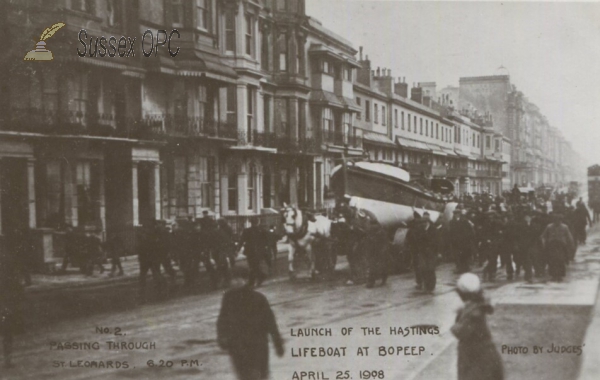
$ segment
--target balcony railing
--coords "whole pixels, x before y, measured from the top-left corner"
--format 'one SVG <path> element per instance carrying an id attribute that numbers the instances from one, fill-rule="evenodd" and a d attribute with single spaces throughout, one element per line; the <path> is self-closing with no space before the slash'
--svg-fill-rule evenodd
<path id="1" fill-rule="evenodd" d="M 432 174 L 432 167 L 430 164 L 424 163 L 403 163 L 403 168 L 408 171 L 412 174 L 415 175 L 423 175 L 423 176 Z"/>
<path id="2" fill-rule="evenodd" d="M 162 134 L 171 136 L 192 137 L 209 137 L 231 139 L 237 139 L 238 135 L 237 130 L 237 123 L 233 122 L 224 122 L 208 118 L 166 114 L 148 114 L 143 117 L 142 122 L 143 128 L 156 134 Z"/>
<path id="3" fill-rule="evenodd" d="M 362 137 L 349 134 L 344 134 L 342 131 L 328 130 L 322 132 L 322 142 L 328 144 L 343 147 L 347 146 L 351 148 L 362 149 Z"/>
<path id="4" fill-rule="evenodd" d="M 447 176 L 452 177 L 464 177 L 468 176 L 468 172 L 467 168 L 448 168 L 447 172 Z"/>
<path id="5" fill-rule="evenodd" d="M 39 108 L 12 108 L 9 116 L 5 115 L 4 121 L 0 121 L 0 130 L 61 135 L 86 135 L 120 137 L 140 139 L 155 139 L 170 136 L 195 137 L 207 137 L 233 139 L 237 139 L 237 127 L 235 122 L 223 122 L 196 117 L 183 117 L 165 114 L 152 114 L 146 115 L 142 118 L 126 117 L 118 117 L 113 114 L 102 114 L 93 112 L 46 110 Z"/>
<path id="6" fill-rule="evenodd" d="M 477 177 L 477 170 L 469 168 L 448 168 L 448 172 L 447 173 L 448 177 Z"/>
<path id="7" fill-rule="evenodd" d="M 479 177 L 499 177 L 501 176 L 501 172 L 497 170 L 477 170 L 476 172 L 476 176 Z"/>
<path id="8" fill-rule="evenodd" d="M 238 133 L 238 139 L 241 144 L 250 144 L 254 146 L 259 146 L 273 148 L 277 149 L 278 152 L 291 153 L 317 153 L 319 148 L 319 147 L 315 139 L 311 137 L 303 137 L 297 138 L 290 136 L 278 134 L 272 132 L 252 131 L 251 139 L 248 139 L 247 133 L 243 132 Z"/>

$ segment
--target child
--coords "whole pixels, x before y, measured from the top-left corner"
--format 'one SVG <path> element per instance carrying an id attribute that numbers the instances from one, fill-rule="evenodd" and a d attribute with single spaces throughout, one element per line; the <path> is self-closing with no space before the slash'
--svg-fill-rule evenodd
<path id="1" fill-rule="evenodd" d="M 458 310 L 456 321 L 451 330 L 458 340 L 458 380 L 500 380 L 504 379 L 502 361 L 493 341 L 486 320 L 486 315 L 493 313 L 493 308 L 484 298 L 479 279 L 477 275 L 470 273 L 465 273 L 459 279 L 457 285 L 457 292 L 465 304 L 462 309 Z"/>

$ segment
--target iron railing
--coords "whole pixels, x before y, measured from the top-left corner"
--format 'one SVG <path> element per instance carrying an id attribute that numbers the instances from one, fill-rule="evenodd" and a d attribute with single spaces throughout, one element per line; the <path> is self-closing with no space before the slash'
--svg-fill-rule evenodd
<path id="1" fill-rule="evenodd" d="M 155 139 L 170 136 L 193 137 L 207 137 L 237 140 L 237 125 L 234 120 L 226 122 L 198 117 L 181 116 L 166 114 L 148 114 L 141 118 L 120 116 L 87 111 L 59 110 L 50 110 L 32 107 L 12 108 L 9 115 L 4 115 L 4 120 L 0 122 L 0 130 L 61 135 L 86 135 L 120 137 L 143 139 Z"/>

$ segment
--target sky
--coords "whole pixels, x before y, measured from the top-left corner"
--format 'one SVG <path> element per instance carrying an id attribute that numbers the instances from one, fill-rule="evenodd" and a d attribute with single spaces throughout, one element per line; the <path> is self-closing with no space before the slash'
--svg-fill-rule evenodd
<path id="1" fill-rule="evenodd" d="M 554 127 L 558 128 L 581 156 L 586 164 L 600 163 L 600 3 L 464 2 L 409 2 L 393 0 L 306 0 L 306 13 L 322 22 L 325 27 L 352 42 L 355 48 L 362 46 L 373 67 L 390 68 L 394 77 L 406 77 L 406 83 L 436 81 L 438 89 L 451 85 L 457 86 L 460 77 L 498 74 L 500 65 L 508 69 L 512 83 L 532 102 L 536 104 Z"/>

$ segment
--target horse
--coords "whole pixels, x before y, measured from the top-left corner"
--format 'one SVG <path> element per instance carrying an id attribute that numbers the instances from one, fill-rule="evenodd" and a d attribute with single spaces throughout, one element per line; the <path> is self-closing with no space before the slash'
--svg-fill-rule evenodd
<path id="1" fill-rule="evenodd" d="M 331 228 L 332 222 L 327 217 L 319 215 L 315 216 L 291 206 L 284 204 L 283 210 L 281 211 L 284 223 L 284 229 L 290 243 L 290 248 L 288 257 L 289 267 L 289 274 L 291 279 L 295 279 L 294 261 L 296 253 L 299 249 L 304 250 L 310 262 L 310 268 L 311 278 L 315 279 L 316 271 L 315 265 L 316 259 L 314 249 L 315 242 L 324 239 L 329 239 L 331 236 Z"/>

